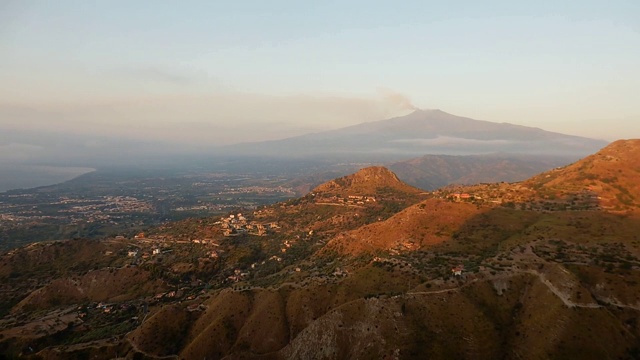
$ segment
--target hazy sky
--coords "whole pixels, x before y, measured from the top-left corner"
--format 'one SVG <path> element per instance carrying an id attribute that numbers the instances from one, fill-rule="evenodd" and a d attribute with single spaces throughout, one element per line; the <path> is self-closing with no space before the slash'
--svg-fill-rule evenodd
<path id="1" fill-rule="evenodd" d="M 34 129 L 46 134 L 118 136 L 125 138 L 200 144 L 217 144 L 277 138 L 386 118 L 408 112 L 411 103 L 420 108 L 436 109 L 477 119 L 539 127 L 548 130 L 606 139 L 640 137 L 640 1 L 345 1 L 214 1 L 57 1 L 0 0 L 0 131 Z M 33 146 L 0 138 L 0 149 Z"/>

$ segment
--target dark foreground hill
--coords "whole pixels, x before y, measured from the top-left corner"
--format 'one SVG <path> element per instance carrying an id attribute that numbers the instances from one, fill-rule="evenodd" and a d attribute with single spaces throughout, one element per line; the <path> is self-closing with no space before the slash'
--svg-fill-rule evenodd
<path id="1" fill-rule="evenodd" d="M 346 358 L 397 359 L 549 359 L 631 359 L 640 357 L 640 214 L 636 201 L 640 193 L 634 181 L 640 171 L 637 160 L 640 141 L 620 141 L 583 160 L 522 182 L 447 187 L 426 195 L 399 181 L 392 172 L 376 167 L 320 185 L 309 196 L 219 219 L 194 219 L 166 225 L 134 239 L 112 239 L 99 242 L 75 241 L 34 245 L 2 255 L 0 263 L 3 296 L 0 349 L 5 355 L 38 358 L 177 358 L 342 359 Z M 64 284 L 66 291 L 55 293 L 53 284 Z M 102 292 L 91 286 L 93 280 L 105 285 Z"/>

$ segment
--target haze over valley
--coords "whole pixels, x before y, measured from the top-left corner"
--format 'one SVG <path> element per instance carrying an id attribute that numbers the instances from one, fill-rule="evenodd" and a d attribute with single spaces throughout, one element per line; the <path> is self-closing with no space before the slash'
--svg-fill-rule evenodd
<path id="1" fill-rule="evenodd" d="M 220 146 L 215 143 L 205 147 L 177 147 L 160 143 L 98 137 L 91 138 L 62 134 L 32 134 L 28 131 L 8 131 L 1 136 L 6 144 L 0 158 L 0 164 L 4 169 L 0 182 L 0 189 L 5 190 L 51 184 L 89 171 L 88 167 L 109 168 L 134 168 L 202 171 L 208 167 L 226 170 L 225 163 L 247 161 L 246 166 L 236 166 L 232 171 L 250 171 L 254 159 L 261 158 L 280 163 L 291 158 L 306 159 L 314 164 L 322 163 L 326 166 L 349 162 L 379 164 L 403 160 L 428 154 L 447 155 L 463 155 L 500 153 L 520 156 L 531 155 L 555 158 L 555 164 L 559 165 L 593 152 L 605 145 L 605 141 L 549 132 L 540 129 L 475 120 L 451 115 L 439 110 L 415 110 L 407 115 L 360 124 L 344 128 L 275 140 Z M 495 180 L 521 180 L 522 176 Z M 547 168 L 534 166 L 537 172 Z M 47 140 L 42 143 L 43 135 Z"/>
<path id="2" fill-rule="evenodd" d="M 243 1 L 239 2 L 73 1 L 8 1 L 0 4 L 0 359 L 640 359 L 640 66 L 640 5 L 637 1 L 525 2 L 343 1 L 339 2 Z"/>

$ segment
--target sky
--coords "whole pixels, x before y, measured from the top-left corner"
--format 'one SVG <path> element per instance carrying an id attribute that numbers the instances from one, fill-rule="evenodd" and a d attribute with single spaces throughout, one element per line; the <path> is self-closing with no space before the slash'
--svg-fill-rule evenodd
<path id="1" fill-rule="evenodd" d="M 120 140 L 203 146 L 272 139 L 325 130 L 407 114 L 412 108 L 439 109 L 459 116 L 537 127 L 553 131 L 608 140 L 640 137 L 640 1 L 359 1 L 288 1 L 278 0 L 214 1 L 70 1 L 0 0 L 0 132 L 0 158 L 28 159 L 48 149 L 42 143 L 82 137 L 93 146 Z"/>

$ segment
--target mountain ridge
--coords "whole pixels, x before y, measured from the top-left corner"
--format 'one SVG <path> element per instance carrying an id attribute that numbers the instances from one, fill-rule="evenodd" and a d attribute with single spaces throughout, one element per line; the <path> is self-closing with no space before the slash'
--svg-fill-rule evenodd
<path id="1" fill-rule="evenodd" d="M 618 210 L 636 210 L 640 205 L 640 138 L 630 140 L 619 140 L 614 142 L 592 155 L 564 167 L 540 174 L 524 182 L 528 186 L 535 188 L 558 192 L 558 189 L 570 187 L 577 189 L 583 189 L 594 193 L 599 199 L 600 203 L 607 208 L 614 208 Z"/>
<path id="2" fill-rule="evenodd" d="M 373 223 L 341 234 L 328 242 L 326 249 L 334 249 L 343 254 L 356 255 L 366 252 L 387 251 L 397 248 L 416 250 L 444 242 L 469 219 L 482 216 L 489 211 L 500 213 L 500 217 L 510 217 L 499 204 L 496 211 L 492 210 L 496 206 L 486 202 L 488 196 L 501 199 L 498 204 L 507 203 L 518 210 L 523 219 L 531 215 L 529 209 L 536 208 L 554 210 L 579 208 L 577 204 L 591 211 L 620 212 L 627 214 L 640 213 L 640 140 L 618 140 L 594 154 L 564 167 L 545 172 L 519 183 L 509 184 L 482 184 L 441 189 L 435 192 L 439 195 L 408 207 L 382 222 Z M 468 201 L 460 201 L 462 192 L 467 194 Z M 437 229 L 433 231 L 415 230 L 423 228 Z"/>
<path id="3" fill-rule="evenodd" d="M 264 156 L 278 156 L 291 157 L 340 155 L 349 154 L 361 156 L 377 157 L 393 155 L 412 156 L 419 156 L 427 154 L 446 154 L 453 155 L 498 152 L 510 152 L 528 154 L 560 154 L 585 156 L 596 151 L 608 143 L 605 141 L 546 131 L 542 129 L 507 123 L 499 123 L 456 116 L 440 110 L 416 110 L 409 114 L 392 118 L 357 124 L 342 128 L 271 141 L 231 145 L 222 148 L 237 154 L 260 154 Z"/>
<path id="4" fill-rule="evenodd" d="M 575 156 L 562 157 L 538 155 L 523 155 L 500 153 L 493 154 L 473 155 L 426 155 L 416 158 L 390 163 L 385 165 L 400 177 L 404 182 L 422 189 L 431 191 L 452 184 L 468 185 L 480 183 L 505 182 L 512 182 L 523 181 L 542 172 L 558 167 L 567 165 L 577 160 Z"/>

